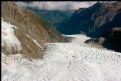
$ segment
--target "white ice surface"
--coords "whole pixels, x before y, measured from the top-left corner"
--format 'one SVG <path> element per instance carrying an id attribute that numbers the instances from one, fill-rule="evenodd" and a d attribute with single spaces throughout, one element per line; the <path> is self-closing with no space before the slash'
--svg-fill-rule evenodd
<path id="1" fill-rule="evenodd" d="M 82 44 L 84 44 L 83 41 L 87 39 L 89 39 L 83 35 L 71 35 L 71 36 L 76 38 L 69 43 L 49 43 L 45 44 L 47 47 L 48 48 L 46 52 L 45 53 L 44 59 L 40 60 L 34 60 L 30 61 L 22 57 L 20 54 L 16 55 L 6 56 L 3 54 L 2 55 L 2 81 L 121 81 L 121 53 L 106 50 L 102 50 L 95 48 L 90 47 Z M 82 39 L 84 39 L 83 40 L 79 40 Z M 8 59 L 9 61 L 9 62 L 7 61 Z"/>
<path id="2" fill-rule="evenodd" d="M 31 38 L 34 43 L 43 50 L 45 49 L 33 38 L 26 34 L 27 36 L 27 37 Z"/>
<path id="3" fill-rule="evenodd" d="M 1 21 L 2 25 L 2 39 L 1 37 L 2 41 L 2 46 L 3 46 L 7 47 L 12 50 L 12 47 L 17 50 L 19 51 L 22 50 L 21 43 L 20 42 L 14 34 L 14 29 L 12 28 L 18 28 L 15 26 L 10 24 L 10 21 L 9 23 L 4 21 L 2 17 Z"/>

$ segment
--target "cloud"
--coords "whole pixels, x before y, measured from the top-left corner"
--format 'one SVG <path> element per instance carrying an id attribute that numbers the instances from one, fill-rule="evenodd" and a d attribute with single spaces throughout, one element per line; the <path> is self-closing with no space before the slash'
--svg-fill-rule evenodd
<path id="1" fill-rule="evenodd" d="M 80 9 L 78 8 L 88 7 L 96 3 L 98 1 L 40 1 L 26 2 L 22 2 L 18 1 L 20 2 L 16 2 L 19 6 L 28 7 L 32 7 L 46 10 L 75 10 Z"/>

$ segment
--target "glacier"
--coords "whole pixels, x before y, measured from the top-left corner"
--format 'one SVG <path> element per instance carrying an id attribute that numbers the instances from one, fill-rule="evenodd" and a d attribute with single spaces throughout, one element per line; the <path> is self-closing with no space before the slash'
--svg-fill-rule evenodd
<path id="1" fill-rule="evenodd" d="M 18 28 L 17 27 L 11 24 L 10 25 L 10 21 L 9 23 L 4 21 L 3 17 L 2 19 L 1 17 L 2 29 L 2 40 L 1 38 L 2 42 L 2 46 L 4 46 L 8 48 L 8 49 L 12 51 L 12 47 L 16 50 L 21 51 L 22 49 L 21 43 L 20 42 L 17 37 L 16 37 L 14 33 L 14 29 Z"/>
<path id="2" fill-rule="evenodd" d="M 2 56 L 2 81 L 121 81 L 121 53 L 112 51 L 111 50 L 103 49 L 96 48 L 84 43 L 85 39 L 86 40 L 90 38 L 80 34 L 81 35 L 63 35 L 68 37 L 72 37 L 75 38 L 70 41 L 72 42 L 64 43 L 47 43 L 44 45 L 48 48 L 47 49 L 44 53 L 44 55 L 43 59 L 35 59 L 29 60 L 25 58 L 20 54 L 16 54 L 12 55 L 13 54 L 7 55 L 1 52 Z M 2 41 L 6 41 L 9 45 L 9 46 L 14 45 L 16 44 L 21 50 L 21 45 L 19 40 L 15 37 L 14 32 L 13 25 L 11 25 L 5 22 L 2 22 Z M 9 39 L 9 41 L 5 38 L 4 33 L 8 33 L 8 37 L 10 38 L 11 37 L 13 39 Z M 36 44 L 36 39 L 35 42 Z M 13 40 L 14 38 L 14 42 Z"/>

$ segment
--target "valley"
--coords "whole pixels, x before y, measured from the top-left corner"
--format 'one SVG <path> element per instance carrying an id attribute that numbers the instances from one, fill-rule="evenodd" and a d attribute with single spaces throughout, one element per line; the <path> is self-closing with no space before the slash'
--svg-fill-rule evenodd
<path id="1" fill-rule="evenodd" d="M 102 1 L 84 2 L 86 1 L 81 2 L 77 1 L 73 2 L 69 1 L 70 2 L 65 2 L 61 1 L 57 2 L 48 2 L 30 1 L 22 2 L 2 1 L 1 30 L 1 51 L 1 73 L 2 81 L 121 81 L 121 22 L 121 1 L 116 1 L 113 3 L 109 1 Z"/>

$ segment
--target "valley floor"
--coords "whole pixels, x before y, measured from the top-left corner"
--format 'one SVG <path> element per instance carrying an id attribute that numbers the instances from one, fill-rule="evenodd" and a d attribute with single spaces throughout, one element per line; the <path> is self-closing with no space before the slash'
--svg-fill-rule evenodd
<path id="1" fill-rule="evenodd" d="M 121 81 L 121 53 L 115 52 L 108 50 L 104 50 L 92 47 L 84 43 L 85 40 L 90 39 L 84 35 L 66 35 L 69 37 L 75 37 L 68 43 L 50 43 L 44 44 L 47 46 L 47 50 L 44 55 L 44 59 L 40 60 L 34 60 L 30 61 L 22 57 L 20 54 L 7 56 L 6 55 L 2 53 L 2 81 Z"/>

